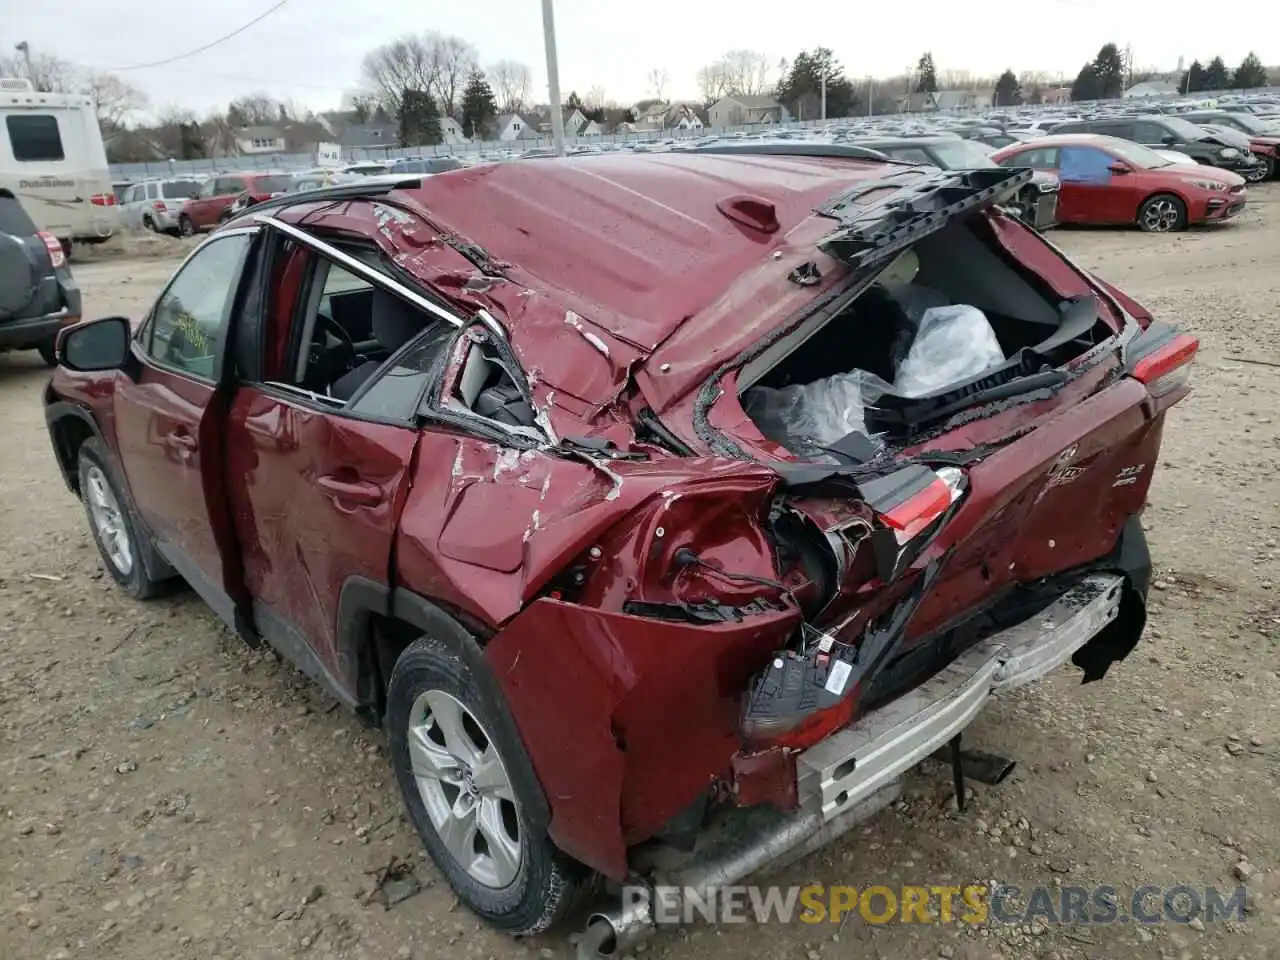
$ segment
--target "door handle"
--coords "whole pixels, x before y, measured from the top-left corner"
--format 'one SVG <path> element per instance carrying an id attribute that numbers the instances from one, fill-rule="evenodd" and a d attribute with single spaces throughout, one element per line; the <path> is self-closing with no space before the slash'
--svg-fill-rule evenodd
<path id="1" fill-rule="evenodd" d="M 195 437 L 188 433 L 182 432 L 174 432 L 166 435 L 163 440 L 166 445 L 177 447 L 186 451 L 194 451 L 197 447 L 197 441 Z"/>
<path id="2" fill-rule="evenodd" d="M 328 474 L 317 479 L 317 486 L 338 500 L 365 506 L 374 506 L 384 502 L 385 496 L 381 487 L 371 482 L 358 480 L 344 480 Z"/>

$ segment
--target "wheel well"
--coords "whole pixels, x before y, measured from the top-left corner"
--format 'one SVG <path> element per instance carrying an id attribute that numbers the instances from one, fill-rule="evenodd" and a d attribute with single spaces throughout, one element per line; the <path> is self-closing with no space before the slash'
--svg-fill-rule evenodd
<path id="1" fill-rule="evenodd" d="M 394 616 L 370 612 L 367 618 L 357 658 L 358 668 L 358 698 L 367 714 L 366 719 L 377 726 L 381 726 L 386 710 L 386 694 L 391 675 L 397 661 L 405 649 L 425 633 L 420 626 Z M 483 649 L 493 631 L 451 605 L 434 600 L 430 601 L 469 631 Z"/>
<path id="2" fill-rule="evenodd" d="M 52 432 L 56 453 L 65 478 L 69 487 L 78 497 L 81 493 L 79 486 L 78 453 L 83 442 L 94 435 L 93 429 L 81 417 L 68 415 L 60 418 L 54 423 Z"/>

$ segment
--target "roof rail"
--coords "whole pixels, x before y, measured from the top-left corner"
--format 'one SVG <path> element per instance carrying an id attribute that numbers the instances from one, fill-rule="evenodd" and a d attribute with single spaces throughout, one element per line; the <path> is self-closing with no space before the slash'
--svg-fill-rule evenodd
<path id="1" fill-rule="evenodd" d="M 419 188 L 425 178 L 418 176 L 407 176 L 401 180 L 345 184 L 294 193 L 288 193 L 259 202 L 245 209 L 244 213 L 260 213 L 266 210 L 280 209 L 298 205 L 319 202 L 362 199 L 384 196 L 393 191 Z"/>
<path id="2" fill-rule="evenodd" d="M 779 140 L 774 142 L 718 142 L 692 148 L 687 152 L 700 153 L 747 154 L 770 156 L 830 157 L 873 160 L 881 162 L 902 163 L 875 150 L 851 144 Z"/>

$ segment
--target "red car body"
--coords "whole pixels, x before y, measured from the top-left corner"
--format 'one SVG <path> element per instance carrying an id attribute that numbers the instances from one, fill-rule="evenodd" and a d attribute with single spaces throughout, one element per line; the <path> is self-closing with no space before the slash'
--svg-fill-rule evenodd
<path id="1" fill-rule="evenodd" d="M 96 435 L 111 453 L 139 518 L 162 552 L 228 622 L 255 626 L 354 707 L 379 716 L 378 624 L 470 633 L 483 648 L 483 665 L 528 751 L 555 846 L 612 879 L 628 875 L 628 849 L 655 835 L 709 791 L 723 803 L 796 805 L 795 753 L 893 693 L 864 688 L 785 747 L 743 741 L 743 692 L 805 618 L 841 637 L 854 637 L 907 596 L 930 563 L 941 570 L 909 625 L 904 649 L 922 654 L 995 596 L 1075 570 L 1122 567 L 1130 579 L 1123 638 L 1102 643 L 1101 668 L 1126 654 L 1140 631 L 1146 572 L 1119 555 L 1138 550 L 1141 514 L 1169 406 L 1187 393 L 1185 384 L 1157 393 L 1151 385 L 1195 352 L 1189 337 L 1145 372 L 1128 352 L 1155 328 L 1142 307 L 1073 266 L 1029 228 L 989 206 L 971 214 L 985 245 L 1059 299 L 1096 298 L 1098 342 L 1053 388 L 1002 402 L 901 443 L 896 463 L 958 463 L 967 476 L 967 496 L 906 569 L 886 580 L 860 551 L 827 584 L 780 554 L 764 518 L 779 507 L 814 533 L 891 524 L 910 542 L 912 523 L 857 498 L 797 482 L 789 494 L 779 471 L 800 459 L 761 433 L 738 402 L 736 359 L 848 284 L 856 272 L 817 247 L 834 223 L 812 212 L 837 193 L 873 187 L 884 198 L 940 175 L 861 161 L 805 157 L 666 155 L 515 162 L 442 174 L 379 199 L 336 204 L 309 196 L 273 201 L 256 211 L 303 234 L 366 241 L 407 281 L 456 313 L 499 323 L 528 382 L 538 441 L 515 449 L 449 413 L 462 354 L 450 353 L 436 419 L 414 425 L 352 415 L 274 386 L 314 250 L 297 243 L 269 262 L 271 293 L 233 341 L 263 345 L 237 372 L 198 380 L 155 363 L 137 340 L 125 369 L 87 373 L 59 367 L 45 395 L 54 448 L 73 491 L 77 443 Z M 814 263 L 817 282 L 787 278 Z M 243 229 L 254 211 L 216 235 Z"/>
<path id="2" fill-rule="evenodd" d="M 281 175 L 232 173 L 217 175 L 206 182 L 199 195 L 190 199 L 184 204 L 179 218 L 180 226 L 184 233 L 205 231 L 214 228 L 225 219 L 225 214 L 241 195 L 248 193 L 256 202 L 270 198 L 275 192 L 282 189 L 281 181 L 285 179 Z M 189 231 L 180 223 L 185 218 L 194 229 Z"/>
<path id="3" fill-rule="evenodd" d="M 1136 223 L 1145 202 L 1156 196 L 1176 196 L 1186 208 L 1185 223 L 1196 224 L 1219 221 L 1235 216 L 1243 209 L 1248 198 L 1244 179 L 1235 173 L 1204 165 L 1168 164 L 1150 168 L 1132 158 L 1159 155 L 1136 144 L 1108 136 L 1085 134 L 1064 134 L 1011 145 L 995 152 L 991 157 L 1004 167 L 1028 163 L 1057 172 L 1061 181 L 1058 221 L 1069 224 L 1119 225 Z M 1107 158 L 1105 163 L 1083 166 L 1079 173 L 1063 169 L 1064 151 L 1092 151 Z"/>

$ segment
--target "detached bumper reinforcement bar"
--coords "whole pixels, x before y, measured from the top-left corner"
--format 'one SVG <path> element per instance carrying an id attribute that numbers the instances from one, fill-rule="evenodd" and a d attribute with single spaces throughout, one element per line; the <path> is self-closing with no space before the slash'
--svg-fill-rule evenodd
<path id="1" fill-rule="evenodd" d="M 1023 685 L 1043 676 L 1063 663 L 1118 615 L 1124 579 L 1117 575 L 1091 575 L 1038 615 L 990 637 L 971 648 L 928 681 L 802 753 L 797 760 L 798 793 L 801 807 L 821 806 L 823 820 L 831 820 L 893 781 L 963 731 L 996 691 Z"/>

